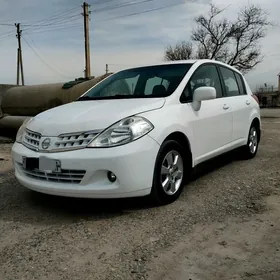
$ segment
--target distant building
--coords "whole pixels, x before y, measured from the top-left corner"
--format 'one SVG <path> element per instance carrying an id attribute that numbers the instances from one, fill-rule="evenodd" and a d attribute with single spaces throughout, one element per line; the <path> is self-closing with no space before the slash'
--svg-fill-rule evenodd
<path id="1" fill-rule="evenodd" d="M 280 105 L 280 72 L 278 75 L 278 87 L 269 86 L 266 84 L 265 83 L 263 87 L 258 87 L 255 93 L 257 96 L 259 100 L 261 108 L 262 107 L 279 107 Z"/>

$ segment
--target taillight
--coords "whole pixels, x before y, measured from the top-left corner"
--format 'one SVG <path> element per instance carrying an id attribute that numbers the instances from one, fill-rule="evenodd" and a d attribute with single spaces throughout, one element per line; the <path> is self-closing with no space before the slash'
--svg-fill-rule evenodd
<path id="1" fill-rule="evenodd" d="M 252 96 L 256 101 L 259 105 L 259 100 L 257 96 L 253 94 Z"/>

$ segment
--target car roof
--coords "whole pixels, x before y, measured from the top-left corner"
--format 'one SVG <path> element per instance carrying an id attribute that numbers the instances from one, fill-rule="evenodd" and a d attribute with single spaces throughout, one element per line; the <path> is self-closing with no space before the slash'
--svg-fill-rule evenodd
<path id="1" fill-rule="evenodd" d="M 125 68 L 128 69 L 139 68 L 143 67 L 154 66 L 168 65 L 177 64 L 189 64 L 202 63 L 200 64 L 207 63 L 212 63 L 219 64 L 219 65 L 227 67 L 242 75 L 242 73 L 238 70 L 230 65 L 213 59 L 195 59 L 191 60 L 191 59 L 189 60 L 183 60 L 167 61 L 160 63 L 156 63 L 141 65 L 133 67 Z"/>

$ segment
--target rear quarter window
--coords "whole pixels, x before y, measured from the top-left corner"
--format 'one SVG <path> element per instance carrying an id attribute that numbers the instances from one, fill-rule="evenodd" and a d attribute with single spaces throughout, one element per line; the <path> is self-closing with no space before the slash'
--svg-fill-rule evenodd
<path id="1" fill-rule="evenodd" d="M 234 73 L 235 75 L 239 90 L 239 94 L 241 95 L 245 95 L 247 94 L 244 81 L 241 75 L 237 73 Z"/>

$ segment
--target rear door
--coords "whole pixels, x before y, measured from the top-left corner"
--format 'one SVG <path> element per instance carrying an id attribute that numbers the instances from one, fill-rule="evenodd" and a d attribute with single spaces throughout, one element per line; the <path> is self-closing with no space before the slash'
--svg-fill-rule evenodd
<path id="1" fill-rule="evenodd" d="M 247 95 L 245 86 L 243 78 L 240 74 L 226 67 L 219 66 L 223 83 L 225 88 L 225 93 L 232 107 L 233 119 L 233 125 L 232 142 L 244 141 L 244 138 L 247 138 L 249 130 L 250 110 L 251 101 L 250 96 Z"/>
<path id="2" fill-rule="evenodd" d="M 216 65 L 211 63 L 207 63 L 198 68 L 190 79 L 184 91 L 185 102 L 188 103 L 189 109 L 186 108 L 189 113 L 186 117 L 191 118 L 187 120 L 191 122 L 193 129 L 193 133 L 195 141 L 194 146 L 194 152 L 196 164 L 208 159 L 215 155 L 220 153 L 223 151 L 223 147 L 231 142 L 232 132 L 232 109 L 228 98 L 223 97 L 221 82 Z M 192 97 L 195 89 L 202 86 L 211 86 L 216 89 L 217 97 L 216 99 L 203 101 L 199 111 L 195 111 L 192 106 Z"/>

